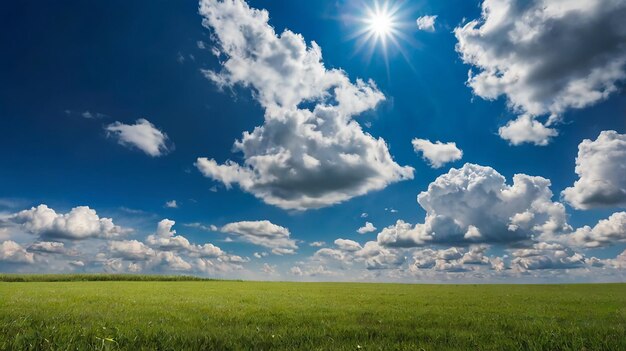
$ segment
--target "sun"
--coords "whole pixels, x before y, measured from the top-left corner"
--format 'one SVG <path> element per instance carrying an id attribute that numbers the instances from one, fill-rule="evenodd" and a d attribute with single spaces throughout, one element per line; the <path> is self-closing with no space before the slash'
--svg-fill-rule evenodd
<path id="1" fill-rule="evenodd" d="M 407 55 L 403 47 L 407 43 L 412 45 L 412 38 L 407 34 L 414 25 L 412 21 L 407 20 L 407 12 L 405 1 L 399 0 L 353 0 L 354 5 L 347 10 L 351 13 L 342 16 L 342 20 L 354 25 L 354 31 L 350 34 L 348 38 L 356 41 L 354 54 L 364 51 L 364 59 L 370 63 L 375 51 L 381 54 L 387 69 L 389 69 L 389 54 L 394 55 L 400 53 L 408 61 Z"/>
<path id="2" fill-rule="evenodd" d="M 386 9 L 376 12 L 372 12 L 366 20 L 368 24 L 368 30 L 374 34 L 379 37 L 385 37 L 391 34 L 395 24 L 393 16 L 387 13 Z"/>

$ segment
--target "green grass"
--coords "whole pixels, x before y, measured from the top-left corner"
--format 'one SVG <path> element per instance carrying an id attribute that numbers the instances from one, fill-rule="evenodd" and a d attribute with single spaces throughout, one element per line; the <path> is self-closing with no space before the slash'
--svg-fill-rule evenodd
<path id="1" fill-rule="evenodd" d="M 0 350 L 41 350 L 180 350 L 184 349 L 247 350 L 292 349 L 315 350 L 457 350 L 626 350 L 626 284 L 570 285 L 413 285 L 391 284 L 234 282 L 225 281 L 82 281 L 78 282 L 26 282 L 0 283 Z"/>

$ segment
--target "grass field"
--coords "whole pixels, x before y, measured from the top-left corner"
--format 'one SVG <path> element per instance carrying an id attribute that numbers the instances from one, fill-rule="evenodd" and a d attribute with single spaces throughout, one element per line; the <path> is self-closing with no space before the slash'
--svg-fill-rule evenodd
<path id="1" fill-rule="evenodd" d="M 200 349 L 235 350 L 301 349 L 313 350 L 626 350 L 626 284 L 570 285 L 412 285 L 390 284 L 236 282 L 226 281 L 150 281 L 146 278 L 135 281 L 105 281 L 82 276 L 82 281 L 41 282 L 42 278 L 26 282 L 0 282 L 0 350 L 33 350 L 82 349 L 167 350 Z"/>

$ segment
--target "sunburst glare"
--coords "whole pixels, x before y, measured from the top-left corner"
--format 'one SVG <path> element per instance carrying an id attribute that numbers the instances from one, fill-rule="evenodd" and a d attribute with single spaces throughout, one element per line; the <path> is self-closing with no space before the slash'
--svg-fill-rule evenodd
<path id="1" fill-rule="evenodd" d="M 350 39 L 356 39 L 355 55 L 365 50 L 365 58 L 369 63 L 375 51 L 379 50 L 383 57 L 385 64 L 388 69 L 389 61 L 389 54 L 392 50 L 400 53 L 407 58 L 403 45 L 407 43 L 413 45 L 413 40 L 405 33 L 413 24 L 404 18 L 403 13 L 406 9 L 401 8 L 401 2 L 397 1 L 381 1 L 375 0 L 371 2 L 362 1 L 358 2 L 359 9 L 356 10 L 357 14 L 344 15 L 343 18 L 358 28 L 350 35 Z"/>

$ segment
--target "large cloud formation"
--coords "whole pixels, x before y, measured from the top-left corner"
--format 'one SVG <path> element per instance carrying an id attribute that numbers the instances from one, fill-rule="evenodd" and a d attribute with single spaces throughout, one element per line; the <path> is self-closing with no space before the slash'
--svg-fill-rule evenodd
<path id="1" fill-rule="evenodd" d="M 15 214 L 10 217 L 10 221 L 19 224 L 25 230 L 30 233 L 43 237 L 73 240 L 80 240 L 90 238 L 99 238 L 108 239 L 115 238 L 127 234 L 131 231 L 114 224 L 112 218 L 101 218 L 97 215 L 96 211 L 86 206 L 75 207 L 69 212 L 65 214 L 60 214 L 46 205 L 42 204 L 28 210 L 24 210 Z"/>
<path id="2" fill-rule="evenodd" d="M 329 206 L 372 191 L 385 188 L 388 184 L 413 177 L 413 168 L 399 166 L 393 159 L 384 140 L 375 138 L 364 132 L 354 117 L 377 106 L 385 98 L 373 82 L 359 79 L 352 83 L 343 70 L 328 69 L 324 66 L 320 47 L 313 41 L 308 48 L 303 36 L 287 30 L 278 35 L 268 23 L 268 11 L 250 8 L 244 0 L 203 0 L 199 6 L 204 25 L 211 30 L 224 68 L 220 72 L 205 71 L 206 76 L 221 87 L 243 86 L 253 88 L 255 97 L 265 110 L 264 124 L 249 132 L 244 132 L 242 139 L 235 142 L 234 148 L 243 154 L 244 162 L 240 164 L 230 161 L 220 164 L 213 159 L 199 158 L 196 165 L 203 175 L 224 183 L 228 188 L 234 184 L 270 204 L 286 209 L 304 210 Z"/>
<path id="3" fill-rule="evenodd" d="M 426 243 L 512 243 L 530 240 L 536 235 L 546 234 L 555 235 L 568 232 L 571 228 L 567 223 L 564 205 L 551 201 L 552 195 L 549 179 L 521 174 L 514 175 L 512 185 L 506 184 L 506 179 L 492 168 L 467 163 L 461 169 L 452 169 L 446 174 L 439 177 L 429 185 L 428 190 L 418 195 L 418 202 L 426 212 L 425 223 L 413 226 L 400 220 L 394 225 L 383 229 L 379 234 L 377 240 L 382 246 L 397 247 L 408 247 L 424 245 Z"/>
<path id="4" fill-rule="evenodd" d="M 458 40 L 457 49 L 464 61 L 478 68 L 478 73 L 471 72 L 467 83 L 479 97 L 493 99 L 505 94 L 510 106 L 517 112 L 526 116 L 500 130 L 501 136 L 515 144 L 526 141 L 542 145 L 546 144 L 556 131 L 533 119 L 538 116 L 549 115 L 548 126 L 557 120 L 560 114 L 571 108 L 582 108 L 603 100 L 618 89 L 618 82 L 626 79 L 626 1 L 615 0 L 483 0 L 482 17 L 454 30 Z"/>
<path id="5" fill-rule="evenodd" d="M 586 139 L 579 144 L 575 171 L 580 177 L 573 186 L 564 190 L 562 194 L 565 200 L 578 209 L 586 209 L 600 207 L 619 206 L 626 207 L 626 135 L 611 131 L 602 131 L 595 141 Z"/>

